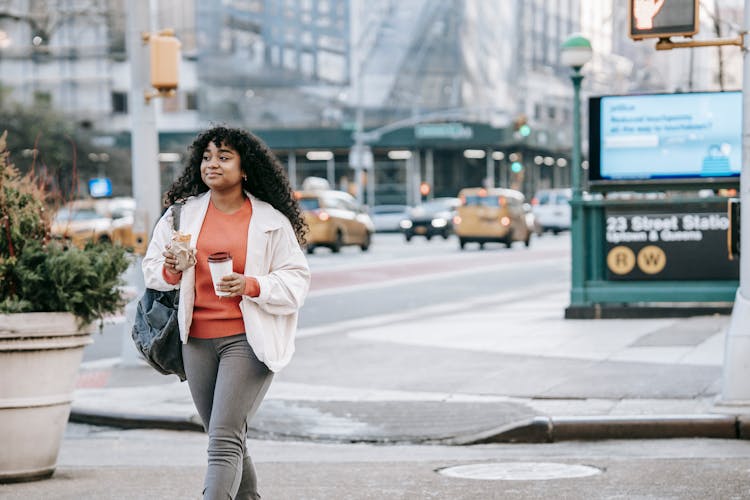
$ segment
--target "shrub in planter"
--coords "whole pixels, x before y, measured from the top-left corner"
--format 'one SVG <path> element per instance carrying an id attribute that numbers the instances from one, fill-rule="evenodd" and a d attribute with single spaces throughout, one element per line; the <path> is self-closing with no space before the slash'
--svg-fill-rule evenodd
<path id="1" fill-rule="evenodd" d="M 90 342 L 89 325 L 107 314 L 118 311 L 124 304 L 119 291 L 121 276 L 129 264 L 124 248 L 108 244 L 91 244 L 80 250 L 50 239 L 46 201 L 48 196 L 32 174 L 22 175 L 10 164 L 4 133 L 0 138 L 0 381 L 0 476 L 0 482 L 47 477 L 53 473 L 61 439 L 68 417 L 72 393 L 84 346 Z"/>
<path id="2" fill-rule="evenodd" d="M 5 140 L 6 134 L 0 136 L 0 313 L 37 312 L 69 312 L 75 315 L 83 325 L 117 311 L 124 305 L 119 293 L 120 277 L 128 265 L 127 253 L 117 245 L 91 244 L 83 249 L 68 247 L 59 242 L 51 241 L 49 233 L 49 219 L 46 206 L 47 194 L 30 173 L 22 177 L 10 162 Z"/>

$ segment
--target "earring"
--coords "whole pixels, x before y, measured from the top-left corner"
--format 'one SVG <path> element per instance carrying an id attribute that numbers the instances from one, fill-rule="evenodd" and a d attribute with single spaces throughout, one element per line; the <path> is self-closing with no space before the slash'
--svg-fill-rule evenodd
<path id="1" fill-rule="evenodd" d="M 247 180 L 247 175 L 245 174 L 242 175 L 242 180 L 246 182 Z"/>

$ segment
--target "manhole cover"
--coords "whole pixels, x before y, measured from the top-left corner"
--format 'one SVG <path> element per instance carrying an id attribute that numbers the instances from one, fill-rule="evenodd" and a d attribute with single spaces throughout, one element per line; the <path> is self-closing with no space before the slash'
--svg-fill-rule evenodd
<path id="1" fill-rule="evenodd" d="M 601 474 L 601 470 L 592 466 L 552 463 L 518 462 L 516 463 L 491 463 L 464 465 L 439 469 L 438 473 L 451 477 L 481 480 L 545 480 L 586 477 Z"/>

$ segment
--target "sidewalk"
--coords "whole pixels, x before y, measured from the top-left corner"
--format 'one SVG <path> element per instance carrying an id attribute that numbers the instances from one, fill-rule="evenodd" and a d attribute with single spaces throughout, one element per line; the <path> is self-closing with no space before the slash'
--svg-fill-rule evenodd
<path id="1" fill-rule="evenodd" d="M 277 376 L 251 425 L 251 438 L 340 442 L 469 444 L 485 442 L 539 442 L 580 439 L 684 437 L 744 437 L 744 419 L 715 411 L 715 401 L 721 387 L 721 367 L 728 316 L 638 320 L 563 320 L 567 295 L 564 290 L 539 289 L 533 301 L 507 294 L 395 315 L 346 322 L 300 332 L 294 362 Z M 125 366 L 119 358 L 83 364 L 71 412 L 71 421 L 129 427 L 203 430 L 185 384 L 173 377 L 160 375 L 142 362 Z"/>

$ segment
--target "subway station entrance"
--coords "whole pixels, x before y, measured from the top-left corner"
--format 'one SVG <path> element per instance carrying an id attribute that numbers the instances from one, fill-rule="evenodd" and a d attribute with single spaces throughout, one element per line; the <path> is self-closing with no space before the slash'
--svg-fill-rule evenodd
<path id="1" fill-rule="evenodd" d="M 641 316 L 683 316 L 715 312 L 730 313 L 739 282 L 739 260 L 733 250 L 739 227 L 733 228 L 728 202 L 738 191 L 741 166 L 741 96 L 739 92 L 698 92 L 694 93 L 610 96 L 592 97 L 589 102 L 589 137 L 590 151 L 589 186 L 585 196 L 575 189 L 572 203 L 572 257 L 571 302 L 566 311 L 566 318 L 632 317 Z"/>
<path id="2" fill-rule="evenodd" d="M 687 191 L 670 191 L 657 197 L 649 197 L 644 194 L 631 194 L 626 197 L 599 196 L 579 202 L 578 211 L 583 216 L 583 255 L 577 259 L 582 265 L 579 282 L 571 289 L 571 304 L 566 310 L 566 317 L 572 319 L 587 319 L 612 317 L 677 316 L 730 312 L 739 282 L 739 260 L 730 255 L 728 248 L 730 217 L 727 210 L 729 197 L 715 194 L 703 196 Z"/>

